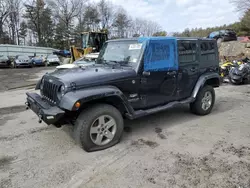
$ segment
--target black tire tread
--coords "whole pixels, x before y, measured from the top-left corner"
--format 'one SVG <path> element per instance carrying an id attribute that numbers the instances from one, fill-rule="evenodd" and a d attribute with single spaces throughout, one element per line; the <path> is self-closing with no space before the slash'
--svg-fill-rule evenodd
<path id="1" fill-rule="evenodd" d="M 201 88 L 197 96 L 195 101 L 194 102 L 190 104 L 190 111 L 195 114 L 198 115 L 202 116 L 206 115 L 210 113 L 214 105 L 215 99 L 215 92 L 213 87 L 209 85 L 206 85 L 202 88 Z M 211 107 L 206 111 L 203 110 L 201 106 L 201 101 L 206 91 L 211 91 L 213 99 Z"/>
<path id="2" fill-rule="evenodd" d="M 86 109 L 81 112 L 76 121 L 74 127 L 73 136 L 77 144 L 79 144 L 85 151 L 89 152 L 101 150 L 108 148 L 118 143 L 119 142 L 122 135 L 124 123 L 123 122 L 123 118 L 119 110 L 114 107 L 114 106 L 106 104 L 96 104 L 91 107 Z M 104 114 L 112 115 L 115 119 L 117 122 L 117 133 L 113 140 L 108 144 L 103 146 L 96 146 L 91 140 L 89 134 L 89 130 L 90 126 L 94 119 L 96 119 L 99 115 L 103 114 L 104 111 L 106 113 Z"/>

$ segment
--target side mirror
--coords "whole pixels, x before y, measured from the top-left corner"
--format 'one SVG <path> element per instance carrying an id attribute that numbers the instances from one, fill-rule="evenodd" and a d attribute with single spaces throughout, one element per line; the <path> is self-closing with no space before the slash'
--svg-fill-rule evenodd
<path id="1" fill-rule="evenodd" d="M 145 76 L 150 76 L 150 72 L 144 71 L 143 71 L 142 75 Z"/>

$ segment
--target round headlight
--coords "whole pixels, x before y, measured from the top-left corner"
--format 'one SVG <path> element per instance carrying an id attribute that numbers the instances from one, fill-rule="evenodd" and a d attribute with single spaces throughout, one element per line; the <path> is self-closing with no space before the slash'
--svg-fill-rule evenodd
<path id="1" fill-rule="evenodd" d="M 64 95 L 66 90 L 65 91 L 65 86 L 63 85 L 61 86 L 60 87 L 58 92 L 58 96 L 59 98 L 63 96 Z"/>

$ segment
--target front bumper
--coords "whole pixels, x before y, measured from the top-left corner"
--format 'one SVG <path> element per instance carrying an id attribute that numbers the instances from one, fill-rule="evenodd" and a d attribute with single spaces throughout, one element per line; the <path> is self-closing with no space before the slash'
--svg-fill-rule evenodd
<path id="1" fill-rule="evenodd" d="M 47 64 L 50 65 L 60 65 L 60 62 L 58 61 L 48 61 Z"/>
<path id="2" fill-rule="evenodd" d="M 26 93 L 27 97 L 27 101 L 26 103 L 27 107 L 31 109 L 34 113 L 38 115 L 40 121 L 41 120 L 45 122 L 47 125 L 56 124 L 61 120 L 65 113 L 66 112 L 56 106 L 53 106 L 48 103 L 48 102 L 41 98 L 41 96 L 36 93 Z"/>
<path id="3" fill-rule="evenodd" d="M 38 66 L 44 66 L 45 64 L 45 62 L 33 62 L 33 65 Z"/>
<path id="4" fill-rule="evenodd" d="M 18 63 L 17 62 L 16 67 L 31 67 L 32 65 L 32 63 Z"/>

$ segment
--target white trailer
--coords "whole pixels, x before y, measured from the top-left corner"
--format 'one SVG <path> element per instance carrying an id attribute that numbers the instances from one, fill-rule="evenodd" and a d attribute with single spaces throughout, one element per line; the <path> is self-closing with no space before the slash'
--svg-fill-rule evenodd
<path id="1" fill-rule="evenodd" d="M 17 55 L 22 55 L 35 56 L 33 55 L 41 56 L 41 55 L 45 56 L 51 54 L 55 51 L 59 51 L 57 49 L 42 47 L 28 46 L 14 45 L 4 44 L 0 44 L 0 55 L 5 55 L 11 57 L 13 57 Z"/>

